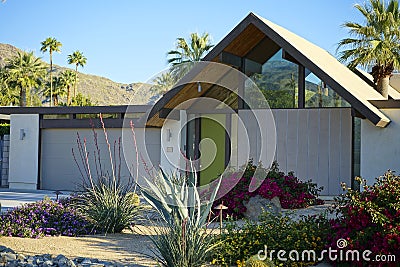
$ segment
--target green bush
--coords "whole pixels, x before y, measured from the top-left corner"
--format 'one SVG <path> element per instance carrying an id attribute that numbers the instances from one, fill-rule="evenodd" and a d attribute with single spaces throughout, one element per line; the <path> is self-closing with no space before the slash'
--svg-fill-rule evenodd
<path id="1" fill-rule="evenodd" d="M 259 223 L 248 221 L 241 227 L 235 222 L 229 222 L 224 233 L 220 237 L 223 242 L 214 256 L 213 263 L 225 266 L 239 265 L 245 261 L 250 257 L 257 254 L 260 250 L 264 251 L 266 246 L 269 251 L 276 250 L 274 251 L 284 250 L 288 252 L 292 250 L 296 250 L 300 252 L 304 250 L 314 250 L 317 254 L 323 250 L 326 244 L 329 231 L 329 221 L 323 216 L 304 217 L 297 221 L 293 220 L 289 216 L 275 215 L 265 213 L 261 216 L 261 220 Z M 273 260 L 277 266 L 282 266 L 281 264 L 293 266 L 310 266 L 315 265 L 315 262 L 288 261 L 283 263 L 278 261 L 274 256 Z"/>
<path id="2" fill-rule="evenodd" d="M 245 263 L 245 267 L 275 267 L 275 264 L 268 259 L 267 259 L 263 261 L 257 258 L 259 257 L 257 255 L 249 258 Z"/>
<path id="3" fill-rule="evenodd" d="M 0 136 L 2 136 L 10 134 L 10 124 L 8 123 L 1 123 L 0 126 Z"/>

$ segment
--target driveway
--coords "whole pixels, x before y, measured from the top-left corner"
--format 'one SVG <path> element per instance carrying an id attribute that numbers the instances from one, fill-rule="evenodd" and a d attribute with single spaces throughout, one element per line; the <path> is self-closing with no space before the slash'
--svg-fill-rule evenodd
<path id="1" fill-rule="evenodd" d="M 26 203 L 30 203 L 35 202 L 39 200 L 43 200 L 46 196 L 52 199 L 56 199 L 56 195 L 54 191 L 38 190 L 12 190 L 8 189 L 0 188 L 0 194 L 1 212 L 11 208 L 22 205 Z M 64 192 L 63 196 L 64 195 L 69 195 L 69 192 Z"/>

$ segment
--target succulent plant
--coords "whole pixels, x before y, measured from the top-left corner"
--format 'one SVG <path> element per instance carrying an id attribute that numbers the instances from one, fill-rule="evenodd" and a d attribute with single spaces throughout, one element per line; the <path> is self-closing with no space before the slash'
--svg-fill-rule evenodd
<path id="1" fill-rule="evenodd" d="M 163 227 L 156 228 L 156 236 L 150 237 L 157 251 L 154 252 L 155 258 L 161 266 L 168 267 L 178 266 L 183 267 L 199 267 L 208 262 L 214 250 L 220 243 L 214 234 L 212 234 L 206 229 L 209 213 L 219 188 L 219 183 L 214 189 L 208 201 L 201 201 L 199 192 L 196 186 L 197 177 L 192 162 L 190 162 L 191 170 L 189 175 L 183 175 L 175 174 L 167 175 L 161 170 L 151 181 L 145 178 L 149 188 L 141 187 L 142 194 L 149 204 L 155 208 L 162 218 Z"/>

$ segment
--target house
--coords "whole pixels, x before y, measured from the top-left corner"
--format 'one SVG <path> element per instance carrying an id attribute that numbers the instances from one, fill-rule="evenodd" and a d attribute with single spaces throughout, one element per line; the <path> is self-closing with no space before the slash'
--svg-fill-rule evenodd
<path id="1" fill-rule="evenodd" d="M 132 119 L 136 129 L 139 151 L 143 151 L 142 160 L 169 171 L 186 168 L 187 158 L 193 159 L 198 168 L 200 185 L 205 185 L 220 175 L 228 168 L 238 168 L 250 159 L 268 166 L 272 161 L 276 160 L 283 172 L 293 171 L 302 180 L 311 180 L 324 188 L 322 195 L 336 195 L 341 192 L 340 181 L 352 185 L 355 176 L 360 175 L 370 181 L 390 167 L 396 170 L 400 144 L 400 139 L 396 138 L 400 130 L 400 105 L 399 80 L 393 76 L 388 101 L 374 89 L 369 75 L 360 71 L 352 72 L 326 51 L 291 32 L 251 12 L 198 63 L 194 64 L 189 72 L 153 106 L 18 108 L 0 108 L 0 114 L 11 114 L 11 137 L 8 184 L 10 188 L 31 188 L 71 190 L 79 183 L 80 176 L 71 153 L 71 148 L 76 146 L 76 131 L 82 136 L 91 136 L 88 117 L 96 117 L 101 111 L 111 139 L 122 135 L 123 150 L 122 161 L 122 177 L 128 177 L 135 161 L 132 139 L 129 123 Z M 104 152 L 106 148 L 105 140 L 101 139 L 100 144 Z M 89 151 L 93 151 L 94 143 L 88 141 Z M 145 174 L 148 167 L 141 166 L 140 173 Z M 93 131 L 101 133 L 101 128 Z"/>

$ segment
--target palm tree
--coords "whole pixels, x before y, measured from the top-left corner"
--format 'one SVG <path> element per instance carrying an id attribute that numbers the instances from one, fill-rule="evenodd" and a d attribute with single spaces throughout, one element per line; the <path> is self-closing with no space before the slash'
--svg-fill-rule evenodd
<path id="1" fill-rule="evenodd" d="M 13 87 L 11 83 L 7 82 L 9 75 L 5 68 L 0 68 L 0 105 L 2 106 L 15 105 L 19 103 L 19 92 Z"/>
<path id="2" fill-rule="evenodd" d="M 85 96 L 80 93 L 79 93 L 72 99 L 71 104 L 73 106 L 92 106 L 96 105 L 96 103 L 92 103 L 92 101 L 89 96 Z"/>
<path id="3" fill-rule="evenodd" d="M 53 83 L 52 85 L 53 79 L 52 80 L 53 65 L 52 56 L 53 52 L 61 52 L 60 47 L 61 49 L 62 43 L 58 41 L 55 38 L 49 37 L 42 42 L 41 43 L 42 46 L 40 50 L 44 53 L 45 52 L 49 51 L 50 61 L 50 106 L 52 105 L 52 101 L 53 101 L 52 97 L 53 93 Z"/>
<path id="4" fill-rule="evenodd" d="M 172 50 L 168 52 L 168 56 L 173 56 L 172 58 L 168 59 L 168 63 L 173 65 L 177 65 L 183 63 L 193 62 L 200 61 L 206 52 L 210 50 L 214 45 L 210 45 L 210 37 L 208 33 L 205 33 L 199 37 L 198 33 L 191 33 L 189 43 L 183 38 L 177 38 L 176 50 Z"/>
<path id="5" fill-rule="evenodd" d="M 19 94 L 15 89 L 8 87 L 2 88 L 1 93 L 2 93 L 1 100 L 1 105 L 4 106 L 12 106 L 19 105 Z"/>
<path id="6" fill-rule="evenodd" d="M 61 80 L 61 83 L 67 91 L 67 106 L 71 105 L 71 87 L 75 82 L 75 76 L 74 72 L 68 69 L 64 71 L 63 71 L 60 76 Z"/>
<path id="7" fill-rule="evenodd" d="M 38 87 L 41 83 L 42 79 L 44 79 L 46 74 L 46 67 L 40 59 L 35 57 L 32 52 L 20 52 L 18 51 L 16 56 L 13 57 L 7 61 L 7 65 L 5 67 L 8 73 L 7 82 L 10 86 L 11 85 L 19 90 L 19 103 L 22 107 L 26 106 L 26 96 L 27 90 L 33 89 Z"/>
<path id="8" fill-rule="evenodd" d="M 75 73 L 74 92 L 74 99 L 76 96 L 77 76 L 78 70 L 78 66 L 84 67 L 87 61 L 87 58 L 78 50 L 72 53 L 73 54 L 68 55 L 68 64 L 75 64 Z"/>
<path id="9" fill-rule="evenodd" d="M 382 94 L 386 99 L 388 96 L 389 79 L 392 71 L 400 66 L 400 16 L 398 0 L 390 0 L 386 7 L 384 0 L 369 0 L 369 3 L 362 5 L 356 4 L 355 7 L 365 18 L 365 25 L 353 22 L 347 22 L 343 25 L 349 29 L 349 33 L 352 37 L 341 40 L 338 46 L 338 50 L 344 47 L 346 48 L 339 53 L 341 62 L 348 62 L 348 67 L 352 69 L 358 66 L 366 68 L 371 68 L 371 72 L 376 86 L 376 90 Z"/>
<path id="10" fill-rule="evenodd" d="M 155 84 L 151 87 L 151 91 L 152 91 L 157 94 L 161 93 L 165 93 L 167 91 L 171 89 L 176 82 L 176 80 L 173 74 L 170 71 L 162 73 L 159 77 L 158 75 L 153 81 Z"/>
<path id="11" fill-rule="evenodd" d="M 63 83 L 63 81 L 62 77 L 53 77 L 53 79 L 52 83 L 50 83 L 50 81 L 46 83 L 46 86 L 44 90 L 42 91 L 43 95 L 44 96 L 49 97 L 52 93 L 53 98 L 53 102 L 54 106 L 58 106 L 59 102 L 59 97 L 62 97 L 68 94 L 67 93 L 66 87 Z M 52 91 L 51 90 L 50 84 L 52 84 L 53 84 Z"/>

